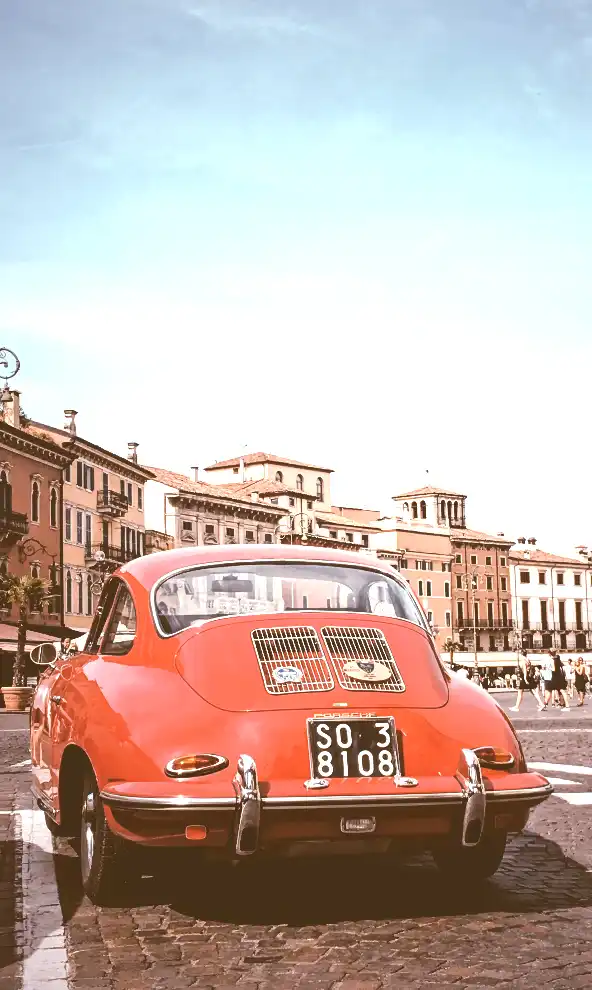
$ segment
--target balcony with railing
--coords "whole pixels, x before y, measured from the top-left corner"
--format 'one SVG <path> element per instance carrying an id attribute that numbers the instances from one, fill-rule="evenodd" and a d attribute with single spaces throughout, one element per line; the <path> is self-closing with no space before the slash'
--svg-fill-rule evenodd
<path id="1" fill-rule="evenodd" d="M 513 623 L 510 619 L 496 618 L 483 618 L 475 619 L 471 616 L 466 616 L 461 619 L 457 617 L 456 622 L 456 628 L 460 630 L 465 629 L 471 631 L 474 627 L 478 630 L 493 630 L 508 631 L 513 628 Z"/>
<path id="2" fill-rule="evenodd" d="M 518 631 L 550 633 L 555 632 L 565 633 L 570 632 L 586 632 L 592 630 L 592 622 L 585 619 L 578 621 L 563 621 L 559 620 L 549 620 L 546 622 L 525 622 L 523 619 L 518 625 Z"/>
<path id="3" fill-rule="evenodd" d="M 27 536 L 29 531 L 29 525 L 27 515 L 23 513 L 15 512 L 5 507 L 0 509 L 0 543 L 5 546 L 16 542 L 20 539 Z"/>
<path id="4" fill-rule="evenodd" d="M 97 490 L 97 510 L 99 514 L 113 518 L 118 518 L 126 514 L 129 507 L 129 503 L 126 495 L 120 492 L 104 489 Z"/>
<path id="5" fill-rule="evenodd" d="M 102 563 L 114 568 L 132 560 L 142 555 L 139 550 L 124 549 L 120 546 L 115 546 L 102 542 L 97 544 L 89 544 L 85 545 L 85 561 L 88 566 L 98 566 Z"/>

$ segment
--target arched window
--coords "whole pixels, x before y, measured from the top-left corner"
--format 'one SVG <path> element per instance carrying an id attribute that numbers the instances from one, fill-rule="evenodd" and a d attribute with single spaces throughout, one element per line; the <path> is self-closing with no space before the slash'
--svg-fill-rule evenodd
<path id="1" fill-rule="evenodd" d="M 442 521 L 446 521 L 446 502 L 442 499 L 440 506 L 441 517 Z"/>
<path id="2" fill-rule="evenodd" d="M 72 578 L 71 573 L 72 572 L 68 571 L 66 577 L 66 612 L 72 613 Z"/>
<path id="3" fill-rule="evenodd" d="M 409 512 L 409 504 L 408 502 L 404 502 L 403 505 L 403 510 L 404 514 L 408 514 Z"/>
<path id="4" fill-rule="evenodd" d="M 31 516 L 32 522 L 39 523 L 39 511 L 40 491 L 40 487 L 38 481 L 34 480 L 32 485 L 31 502 Z"/>
<path id="5" fill-rule="evenodd" d="M 448 519 L 451 523 L 452 519 L 452 503 L 450 500 L 448 503 Z"/>
<path id="6" fill-rule="evenodd" d="M 283 481 L 283 474 L 281 471 L 277 471 L 275 477 L 275 481 L 278 482 L 282 483 Z"/>
<path id="7" fill-rule="evenodd" d="M 300 473 L 296 477 L 296 490 L 301 491 L 303 490 L 303 477 Z"/>
<path id="8" fill-rule="evenodd" d="M 53 528 L 57 528 L 58 509 L 58 496 L 57 491 L 53 486 L 50 495 L 50 526 Z"/>
<path id="9" fill-rule="evenodd" d="M 416 502 L 412 502 L 411 507 L 412 514 L 412 518 L 415 519 L 418 517 L 418 509 L 417 504 Z"/>
<path id="10" fill-rule="evenodd" d="M 318 500 L 322 502 L 324 495 L 324 491 L 323 480 L 319 476 L 316 483 L 316 492 Z"/>
<path id="11" fill-rule="evenodd" d="M 426 504 L 426 502 L 422 500 L 420 503 L 420 516 L 422 519 L 426 519 L 427 515 Z"/>
<path id="12" fill-rule="evenodd" d="M 456 500 L 454 503 L 454 520 L 458 522 L 458 503 Z"/>

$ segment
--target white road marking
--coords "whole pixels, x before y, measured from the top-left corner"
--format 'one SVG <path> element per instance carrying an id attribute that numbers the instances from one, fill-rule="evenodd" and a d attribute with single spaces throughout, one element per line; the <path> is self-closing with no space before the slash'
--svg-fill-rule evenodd
<path id="1" fill-rule="evenodd" d="M 546 770 L 588 776 L 592 776 L 592 767 L 545 762 L 528 762 L 529 769 L 544 771 Z"/>
<path id="2" fill-rule="evenodd" d="M 567 802 L 572 805 L 577 806 L 583 806 L 592 805 L 592 792 L 575 792 L 571 793 L 564 793 L 553 795 L 556 797 Z"/>
<path id="3" fill-rule="evenodd" d="M 592 732 L 592 728 L 567 728 L 555 729 L 551 728 L 539 729 L 520 729 L 518 726 L 517 731 L 519 735 L 528 734 L 566 733 L 588 733 Z"/>
<path id="4" fill-rule="evenodd" d="M 22 990 L 38 990 L 42 987 L 52 990 L 67 990 L 67 956 L 62 915 L 55 874 L 53 840 L 45 824 L 43 811 L 30 809 L 17 812 L 21 824 L 23 841 L 22 876 L 23 880 L 22 909 L 24 921 L 24 957 Z"/>
<path id="5" fill-rule="evenodd" d="M 29 759 L 11 765 L 9 769 L 13 769 L 22 767 L 31 766 L 31 760 Z"/>
<path id="6" fill-rule="evenodd" d="M 581 782 L 570 780 L 569 779 L 552 777 L 547 776 L 547 780 L 554 786 L 569 786 L 573 785 L 578 786 Z"/>

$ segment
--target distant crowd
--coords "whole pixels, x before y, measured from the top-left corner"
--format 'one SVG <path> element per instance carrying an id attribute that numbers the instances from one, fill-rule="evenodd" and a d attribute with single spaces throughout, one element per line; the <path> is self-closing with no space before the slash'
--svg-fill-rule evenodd
<path id="1" fill-rule="evenodd" d="M 550 706 L 569 710 L 571 701 L 576 701 L 577 708 L 583 706 L 589 687 L 591 675 L 591 666 L 585 663 L 583 657 L 565 660 L 554 650 L 550 650 L 538 665 L 531 662 L 526 651 L 522 651 L 518 658 L 515 670 L 490 667 L 477 669 L 464 667 L 453 663 L 449 666 L 452 672 L 478 683 L 484 690 L 499 689 L 517 690 L 516 704 L 511 710 L 518 711 L 525 692 L 531 692 L 538 702 L 539 712 L 544 710 Z"/>

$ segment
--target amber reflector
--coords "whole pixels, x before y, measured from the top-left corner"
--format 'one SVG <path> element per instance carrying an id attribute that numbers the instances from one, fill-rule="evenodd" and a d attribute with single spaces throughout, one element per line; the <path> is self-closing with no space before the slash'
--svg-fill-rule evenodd
<path id="1" fill-rule="evenodd" d="M 186 827 L 185 832 L 186 838 L 190 840 L 204 840 L 207 836 L 207 830 L 206 826 L 200 825 L 192 825 Z"/>
<path id="2" fill-rule="evenodd" d="M 228 766 L 228 761 L 226 758 L 212 754 L 195 754 L 175 758 L 166 765 L 165 770 L 166 774 L 171 777 L 180 778 L 206 775 L 223 769 Z"/>
<path id="3" fill-rule="evenodd" d="M 481 747 L 475 750 L 475 752 L 482 767 L 493 769 L 509 769 L 515 764 L 514 756 L 509 752 L 500 748 L 494 747 Z"/>

